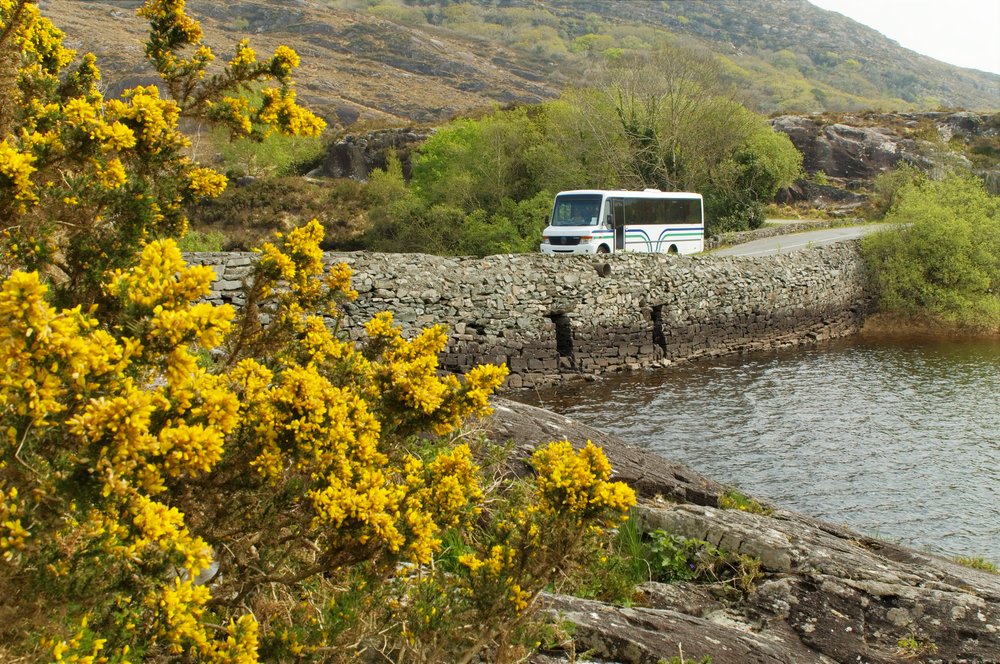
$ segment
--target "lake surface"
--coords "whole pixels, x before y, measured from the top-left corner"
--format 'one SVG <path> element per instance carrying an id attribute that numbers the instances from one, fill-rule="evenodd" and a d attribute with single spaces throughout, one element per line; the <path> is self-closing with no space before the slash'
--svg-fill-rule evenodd
<path id="1" fill-rule="evenodd" d="M 796 510 L 873 535 L 949 555 L 975 555 L 1000 565 L 1000 341 L 882 341 L 857 338 L 817 347 L 678 365 L 653 371 L 623 375 L 517 398 L 574 418 L 683 463 L 716 480 Z"/>

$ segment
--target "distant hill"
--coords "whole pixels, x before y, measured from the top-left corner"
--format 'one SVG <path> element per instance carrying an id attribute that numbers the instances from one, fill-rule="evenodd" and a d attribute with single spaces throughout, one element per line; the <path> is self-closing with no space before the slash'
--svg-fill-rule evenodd
<path id="1" fill-rule="evenodd" d="M 243 36 L 250 36 L 257 51 L 265 54 L 284 42 L 299 51 L 303 65 L 297 76 L 301 99 L 329 119 L 345 126 L 361 118 L 371 123 L 434 122 L 499 103 L 533 103 L 556 97 L 565 86 L 586 80 L 586 71 L 598 61 L 631 50 L 649 50 L 663 43 L 679 44 L 720 56 L 726 77 L 750 106 L 764 113 L 959 108 L 1000 111 L 1000 76 L 951 66 L 917 54 L 853 20 L 798 0 L 499 0 L 458 3 L 447 0 L 238 0 L 188 0 L 188 11 L 203 22 L 210 44 L 224 55 Z M 98 55 L 110 91 L 154 80 L 141 55 L 146 26 L 133 13 L 141 3 L 133 0 L 44 0 L 41 8 L 67 33 L 69 46 Z"/>

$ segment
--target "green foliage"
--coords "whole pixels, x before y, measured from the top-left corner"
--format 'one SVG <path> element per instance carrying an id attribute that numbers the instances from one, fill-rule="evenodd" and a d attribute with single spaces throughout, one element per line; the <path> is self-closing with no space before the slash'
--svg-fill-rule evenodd
<path id="1" fill-rule="evenodd" d="M 897 645 L 898 649 L 896 653 L 897 657 L 904 659 L 915 660 L 920 659 L 928 655 L 932 655 L 938 651 L 938 647 L 932 640 L 921 637 L 913 633 L 911 633 L 897 640 Z"/>
<path id="2" fill-rule="evenodd" d="M 705 187 L 706 207 L 709 219 L 707 225 L 711 233 L 759 228 L 764 222 L 764 207 L 772 201 L 780 188 L 791 184 L 801 173 L 802 157 L 786 135 L 774 131 L 760 120 L 752 124 L 745 141 L 711 171 L 709 184 Z"/>
<path id="3" fill-rule="evenodd" d="M 532 159 L 538 151 L 538 143 L 529 141 L 516 129 L 532 123 L 523 110 L 490 115 L 482 121 L 460 120 L 439 131 L 417 152 L 412 183 L 405 182 L 399 160 L 391 156 L 385 169 L 377 169 L 371 174 L 365 193 L 370 206 L 368 215 L 372 225 L 362 242 L 377 251 L 432 253 L 446 255 L 483 255 L 531 251 L 537 246 L 551 200 L 551 193 L 534 190 L 535 180 L 526 174 Z"/>
<path id="4" fill-rule="evenodd" d="M 718 92 L 714 64 L 673 49 L 642 57 L 634 56 L 608 66 L 597 87 L 569 91 L 559 100 L 540 107 L 497 110 L 478 119 L 458 119 L 439 129 L 414 153 L 411 182 L 407 183 L 397 159 L 371 174 L 366 190 L 371 226 L 361 244 L 376 250 L 478 255 L 536 250 L 553 192 L 569 189 L 655 188 L 704 192 L 710 232 L 758 227 L 763 222 L 763 206 L 772 200 L 779 187 L 788 185 L 800 174 L 801 156 L 787 137 L 772 130 L 765 120 Z"/>
<path id="5" fill-rule="evenodd" d="M 649 546 L 644 542 L 638 521 L 633 514 L 618 528 L 613 538 L 600 542 L 581 555 L 576 564 L 556 586 L 558 591 L 580 597 L 627 606 L 633 603 L 636 586 L 651 579 Z"/>
<path id="6" fill-rule="evenodd" d="M 551 105 L 548 115 L 551 139 L 556 153 L 567 160 L 557 171 L 579 178 L 570 188 L 616 188 L 697 191 L 704 194 L 710 232 L 751 229 L 763 223 L 763 205 L 770 202 L 779 188 L 790 184 L 800 174 L 801 156 L 785 135 L 776 132 L 760 117 L 739 104 L 727 93 L 720 63 L 673 46 L 644 54 L 631 54 L 607 65 L 591 88 L 566 92 L 562 105 Z"/>
<path id="7" fill-rule="evenodd" d="M 477 209 L 494 210 L 503 199 L 523 200 L 539 192 L 537 184 L 544 160 L 550 157 L 540 122 L 545 119 L 523 107 L 514 110 L 492 113 L 479 120 L 464 119 L 455 121 L 441 128 L 419 148 L 413 158 L 412 187 L 427 203 L 452 205 L 469 212 Z"/>
<path id="8" fill-rule="evenodd" d="M 755 499 L 735 490 L 731 489 L 719 496 L 718 503 L 719 509 L 736 509 L 750 513 L 768 516 L 773 515 L 773 509 L 765 506 Z"/>
<path id="9" fill-rule="evenodd" d="M 282 177 L 301 173 L 305 167 L 314 164 L 326 151 L 325 141 L 318 137 L 302 137 L 273 134 L 259 141 L 246 138 L 228 140 L 219 132 L 214 135 L 218 140 L 219 150 L 227 176 L 234 178 L 245 176 L 262 177 Z"/>
<path id="10" fill-rule="evenodd" d="M 873 182 L 873 190 L 868 200 L 869 214 L 872 218 L 878 220 L 883 219 L 895 205 L 900 194 L 907 188 L 926 180 L 925 176 L 921 170 L 907 163 L 902 163 L 895 169 L 878 175 Z"/>
<path id="11" fill-rule="evenodd" d="M 716 547 L 705 541 L 658 530 L 650 533 L 650 567 L 653 580 L 667 582 L 693 581 L 711 583 L 721 582 L 742 593 L 751 592 L 757 582 L 762 576 L 760 560 L 743 554 L 732 553 Z"/>
<path id="12" fill-rule="evenodd" d="M 711 656 L 707 655 L 704 656 L 699 659 L 692 659 L 686 658 L 682 653 L 679 655 L 673 656 L 668 659 L 663 659 L 659 660 L 658 664 L 712 664 L 713 660 Z"/>
<path id="13" fill-rule="evenodd" d="M 664 582 L 690 581 L 698 577 L 698 555 L 705 550 L 710 556 L 717 550 L 703 540 L 691 539 L 661 531 L 656 531 L 651 534 L 652 542 L 650 546 L 652 575 L 654 580 Z"/>
<path id="14" fill-rule="evenodd" d="M 1000 328 L 1000 207 L 1000 198 L 988 194 L 980 181 L 967 177 L 953 176 L 945 180 L 919 182 L 903 187 L 885 220 L 897 225 L 893 228 L 870 236 L 863 241 L 863 250 L 878 289 L 879 306 L 885 312 L 912 317 L 921 317 L 949 325 L 989 330 Z"/>

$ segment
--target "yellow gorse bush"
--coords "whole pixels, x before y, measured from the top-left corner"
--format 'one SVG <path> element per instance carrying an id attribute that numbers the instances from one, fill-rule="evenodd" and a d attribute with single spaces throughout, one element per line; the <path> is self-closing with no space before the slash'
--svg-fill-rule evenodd
<path id="1" fill-rule="evenodd" d="M 100 73 L 91 54 L 75 60 L 75 52 L 62 46 L 62 33 L 43 17 L 34 1 L 4 0 L 0 10 L 0 116 L 0 271 L 21 268 L 40 271 L 51 280 L 59 302 L 101 301 L 102 272 L 127 265 L 138 243 L 185 233 L 187 223 L 183 207 L 198 197 L 219 195 L 227 185 L 225 177 L 184 157 L 191 141 L 176 127 L 183 116 L 207 117 L 230 128 L 233 135 L 261 139 L 274 132 L 315 137 L 324 129 L 324 121 L 296 104 L 291 76 L 299 58 L 287 47 L 279 47 L 271 59 L 259 62 L 253 50 L 241 43 L 231 61 L 213 66 L 214 52 L 203 43 L 199 25 L 185 13 L 184 0 L 148 0 L 139 12 L 152 23 L 146 54 L 161 75 L 168 99 L 153 85 L 130 88 L 118 98 L 105 98 L 100 87 Z M 262 89 L 262 101 L 254 105 L 239 95 L 249 84 L 273 84 Z"/>
<path id="2" fill-rule="evenodd" d="M 600 448 L 588 441 L 583 449 L 576 451 L 568 441 L 560 441 L 534 452 L 532 462 L 538 474 L 539 507 L 553 513 L 568 513 L 582 518 L 609 511 L 624 513 L 636 502 L 633 490 L 623 483 L 609 481 L 613 469 Z"/>
<path id="3" fill-rule="evenodd" d="M 74 566 L 86 560 L 97 574 L 113 572 L 146 576 L 146 581 L 121 593 L 95 579 L 84 585 L 96 601 L 120 604 L 141 596 L 147 606 L 172 606 L 168 621 L 197 625 L 178 632 L 154 619 L 148 623 L 155 634 L 185 637 L 170 646 L 207 652 L 215 648 L 214 637 L 197 619 L 208 592 L 185 592 L 178 576 L 172 586 L 142 573 L 148 565 L 169 566 L 190 580 L 208 567 L 212 551 L 202 538 L 191 534 L 179 509 L 153 497 L 165 493 L 170 479 L 207 473 L 221 457 L 224 438 L 237 426 L 237 400 L 221 381 L 190 361 L 189 346 L 198 340 L 219 340 L 233 313 L 223 307 L 209 316 L 190 299 L 206 293 L 212 275 L 169 262 L 180 257 L 171 241 L 149 244 L 134 271 L 112 275 L 113 289 L 130 279 L 132 300 L 144 304 L 148 318 L 135 318 L 150 328 L 149 341 L 105 331 L 98 318 L 75 309 L 56 310 L 45 301 L 47 289 L 35 273 L 16 272 L 0 286 L 0 353 L 5 370 L 0 376 L 0 417 L 6 432 L 2 485 L 16 487 L 5 490 L 5 512 L 22 516 L 3 525 L 10 534 L 0 542 L 9 572 L 23 574 L 47 561 L 43 577 L 56 588 L 74 580 Z M 132 647 L 109 638 L 82 640 L 54 640 L 51 654 Z M 161 334 L 157 322 L 165 316 L 181 321 L 178 333 Z M 82 613 L 81 625 L 93 619 L 94 606 Z M 133 622 L 136 608 L 121 615 L 126 622 Z M 162 269 L 165 264 L 177 268 L 176 273 Z"/>
<path id="4" fill-rule="evenodd" d="M 149 0 L 140 11 L 152 24 L 147 54 L 164 79 L 167 98 L 154 86 L 133 88 L 117 99 L 104 99 L 92 56 L 75 59 L 34 3 L 0 0 L 0 269 L 0 534 L 0 654 L 29 661 L 157 662 L 353 661 L 364 652 L 413 661 L 467 661 L 487 649 L 496 662 L 515 656 L 537 596 L 583 542 L 619 520 L 635 499 L 629 489 L 610 480 L 610 466 L 598 448 L 555 443 L 534 455 L 534 480 L 503 479 L 482 467 L 486 444 L 462 429 L 464 422 L 490 412 L 488 399 L 508 375 L 505 366 L 482 365 L 462 376 L 442 375 L 437 358 L 448 342 L 445 328 L 436 325 L 407 340 L 389 312 L 367 321 L 365 339 L 352 343 L 339 332 L 345 305 L 355 298 L 349 266 L 324 262 L 321 225 L 313 221 L 262 247 L 240 311 L 203 302 L 215 277 L 213 269 L 186 265 L 170 234 L 183 233 L 185 202 L 221 191 L 225 178 L 186 159 L 177 121 L 184 115 L 208 116 L 242 135 L 262 137 L 271 131 L 317 133 L 323 122 L 295 104 L 289 77 L 299 58 L 284 46 L 263 62 L 245 41 L 228 61 L 211 69 L 215 57 L 180 0 Z M 277 81 L 256 106 L 225 92 L 261 79 Z"/>
<path id="5" fill-rule="evenodd" d="M 274 328 L 289 327 L 286 345 L 265 364 L 245 358 L 226 373 L 212 374 L 198 362 L 193 349 L 215 347 L 230 328 L 232 309 L 197 303 L 213 280 L 213 270 L 184 265 L 173 241 L 147 244 L 133 268 L 108 274 L 107 290 L 118 297 L 129 321 L 107 332 L 97 311 L 59 310 L 46 303 L 46 288 L 35 273 L 14 272 L 0 287 L 0 352 L 6 368 L 0 379 L 0 411 L 9 459 L 3 467 L 2 553 L 12 572 L 48 559 L 48 573 L 35 583 L 58 586 L 73 579 L 73 561 L 84 559 L 95 568 L 86 590 L 96 602 L 79 617 L 91 638 L 52 640 L 51 654 L 82 656 L 94 648 L 105 657 L 156 650 L 222 661 L 238 650 L 245 659 L 255 652 L 244 640 L 259 637 L 252 614 L 234 611 L 224 642 L 202 620 L 212 592 L 193 581 L 217 559 L 220 543 L 238 551 L 242 542 L 225 538 L 213 546 L 192 530 L 186 512 L 210 512 L 226 504 L 206 505 L 188 494 L 195 485 L 215 495 L 212 479 L 230 472 L 243 476 L 243 492 L 279 492 L 293 503 L 295 513 L 274 523 L 277 535 L 309 541 L 307 576 L 367 560 L 398 559 L 426 565 L 441 548 L 440 533 L 474 517 L 483 492 L 469 446 L 455 445 L 425 459 L 408 452 L 399 436 L 384 440 L 378 414 L 398 407 L 395 398 L 417 389 L 394 362 L 434 367 L 438 344 L 404 340 L 392 327 L 393 344 L 381 351 L 352 345 L 335 339 L 330 328 L 297 326 L 298 304 L 290 293 L 278 297 Z M 437 382 L 438 408 L 417 407 L 392 419 L 394 427 L 436 427 L 488 410 L 482 397 L 497 387 L 506 373 L 498 368 L 464 381 L 423 374 L 421 386 Z M 350 294 L 343 266 L 326 273 L 307 241 L 318 241 L 311 226 L 271 252 L 293 262 L 292 289 L 307 294 L 334 298 Z M 266 542 L 256 540 L 256 584 L 263 587 L 304 562 L 281 555 L 269 560 Z M 143 582 L 122 589 L 96 578 L 98 570 L 107 575 L 137 574 Z M 262 259 L 258 288 L 274 293 L 278 287 L 268 262 Z M 342 373 L 329 372 L 329 355 L 308 350 L 336 347 Z M 386 381 L 391 407 L 370 385 Z M 252 531 L 262 525 L 234 513 L 237 524 Z M 71 500 L 63 487 L 68 483 L 81 498 Z M 98 606 L 128 607 L 109 615 Z M 151 567 L 171 574 L 149 575 Z"/>

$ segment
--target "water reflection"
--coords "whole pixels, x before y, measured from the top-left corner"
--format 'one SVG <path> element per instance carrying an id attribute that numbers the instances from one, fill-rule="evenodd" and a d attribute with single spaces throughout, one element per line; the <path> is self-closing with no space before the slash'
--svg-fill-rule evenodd
<path id="1" fill-rule="evenodd" d="M 951 554 L 981 555 L 1000 564 L 1000 409 L 995 398 L 1000 392 L 1000 342 L 910 342 L 905 345 L 860 339 L 809 349 L 723 359 L 634 374 L 524 396 L 524 400 L 555 410 L 678 460 L 710 476 L 809 514 L 912 545 Z"/>

